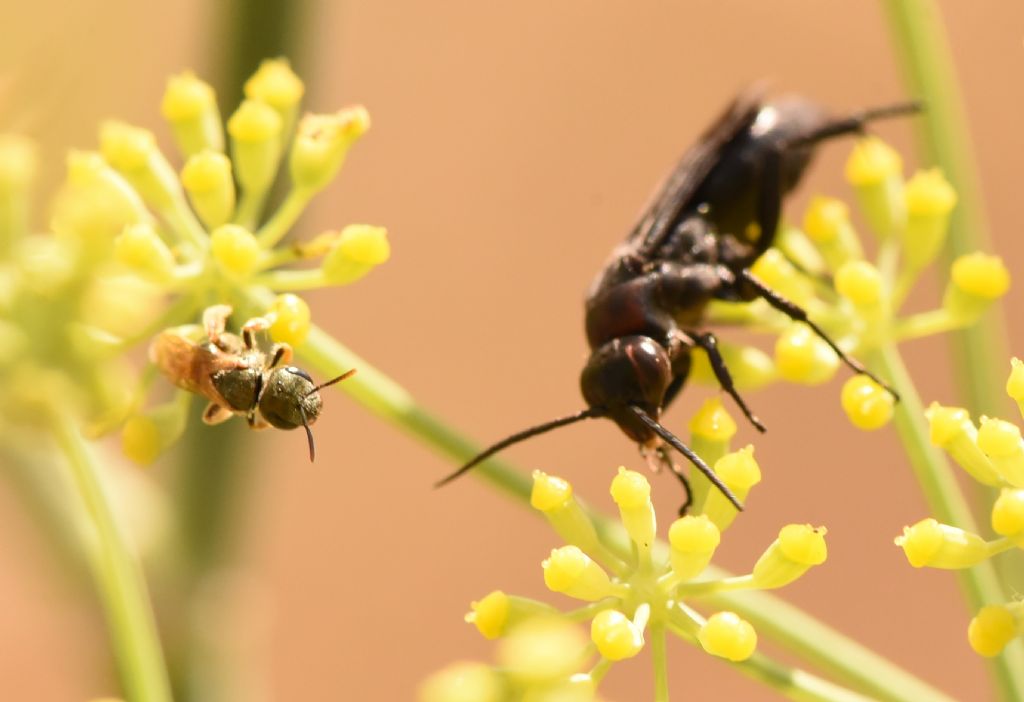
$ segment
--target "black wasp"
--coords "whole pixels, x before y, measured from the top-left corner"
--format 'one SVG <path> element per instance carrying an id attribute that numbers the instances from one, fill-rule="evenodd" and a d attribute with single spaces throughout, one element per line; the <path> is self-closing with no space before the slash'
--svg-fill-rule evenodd
<path id="1" fill-rule="evenodd" d="M 909 102 L 834 118 L 806 99 L 792 98 L 764 102 L 754 93 L 741 94 L 685 154 L 623 244 L 617 247 L 587 293 L 585 325 L 591 353 L 579 380 L 588 409 L 526 429 L 501 440 L 437 484 L 444 485 L 493 454 L 519 441 L 587 418 L 606 417 L 616 422 L 625 434 L 646 450 L 654 450 L 681 481 L 688 496 L 680 512 L 685 512 L 691 500 L 687 478 L 666 456 L 665 443 L 685 455 L 738 509 L 743 507 L 703 460 L 659 422 L 661 413 L 681 391 L 691 367 L 691 354 L 696 347 L 706 352 L 721 388 L 732 397 L 750 422 L 762 432 L 766 429 L 737 392 L 711 332 L 701 329 L 706 307 L 711 300 L 746 301 L 761 299 L 792 319 L 808 324 L 854 372 L 872 376 L 860 363 L 846 355 L 798 306 L 771 289 L 751 273 L 750 266 L 774 243 L 783 197 L 796 187 L 818 144 L 836 136 L 861 133 L 870 120 L 916 112 L 920 106 Z"/>

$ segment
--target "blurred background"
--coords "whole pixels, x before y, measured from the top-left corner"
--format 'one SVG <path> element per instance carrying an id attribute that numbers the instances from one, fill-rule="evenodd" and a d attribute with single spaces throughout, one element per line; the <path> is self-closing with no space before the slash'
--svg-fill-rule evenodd
<path id="1" fill-rule="evenodd" d="M 292 22 L 271 25 L 308 88 L 305 107 L 319 112 L 363 102 L 374 125 L 299 228 L 305 234 L 358 221 L 388 226 L 394 258 L 357 286 L 310 295 L 315 321 L 408 389 L 420 402 L 483 444 L 582 406 L 576 381 L 587 352 L 582 332 L 582 301 L 587 285 L 669 167 L 739 89 L 766 78 L 775 93 L 799 92 L 839 113 L 907 98 L 878 5 L 827 0 L 649 2 L 388 3 L 351 0 L 297 3 Z M 470 602 L 494 588 L 559 601 L 544 589 L 539 562 L 559 541 L 541 520 L 471 479 L 436 492 L 429 486 L 453 465 L 333 391 L 317 428 L 318 462 L 309 465 L 302 434 L 194 427 L 242 461 L 233 485 L 231 525 L 217 554 L 224 568 L 210 587 L 210 639 L 251 687 L 239 700 L 412 699 L 417 681 L 456 658 L 491 660 L 491 645 L 461 620 Z M 762 437 L 742 422 L 736 444 L 754 441 L 765 478 L 718 552 L 721 566 L 745 572 L 785 522 L 808 522 L 829 527 L 829 563 L 779 594 L 960 699 L 988 698 L 983 662 L 969 650 L 964 633 L 969 616 L 952 573 L 911 570 L 891 538 L 927 514 L 892 427 L 868 435 L 851 428 L 838 403 L 842 372 L 826 387 L 775 386 L 747 397 L 771 431 Z M 220 85 L 254 70 L 259 60 L 232 47 L 260 46 L 258 16 L 272 11 L 252 3 L 247 19 L 233 18 L 228 4 L 117 2 L 75 5 L 41 0 L 2 6 L 0 128 L 26 132 L 43 143 L 46 187 L 60 180 L 66 148 L 95 148 L 97 122 L 112 116 L 155 129 L 169 154 L 173 152 L 158 107 L 167 76 L 188 67 Z M 58 702 L 113 694 L 103 621 L 91 592 L 71 580 L 15 492 L 0 483 L 0 686 L 4 697 Z M 1024 5 L 1008 0 L 978 4 L 941 2 L 969 117 L 996 248 L 1014 271 L 1024 258 L 1021 159 L 1024 154 Z M 567 477 L 587 501 L 608 511 L 607 486 L 618 465 L 642 466 L 635 448 L 609 422 L 580 424 L 515 447 L 507 457 L 525 470 L 538 468 Z M 671 686 L 681 699 L 772 699 L 775 695 L 696 649 L 671 644 Z M 923 399 L 954 403 L 946 344 L 935 338 L 903 347 Z M 841 175 L 848 144 L 827 145 L 787 210 L 796 219 L 813 192 L 849 196 Z M 645 655 L 614 667 L 601 689 L 612 701 L 650 698 L 650 663 Z M 715 389 L 693 385 L 666 416 L 676 432 Z M 671 477 L 654 477 L 655 502 L 666 524 L 682 498 Z M 888 122 L 877 128 L 916 165 L 909 124 Z M 937 305 L 943 281 L 928 280 L 916 293 L 910 308 Z M 149 479 L 172 485 L 180 458 L 152 467 Z M 1013 321 L 1022 295 L 1018 284 L 1004 306 Z M 220 101 L 225 115 L 233 111 L 241 82 Z M 1010 329 L 1018 349 L 1024 332 Z M 990 411 L 1012 418 L 1007 405 Z"/>

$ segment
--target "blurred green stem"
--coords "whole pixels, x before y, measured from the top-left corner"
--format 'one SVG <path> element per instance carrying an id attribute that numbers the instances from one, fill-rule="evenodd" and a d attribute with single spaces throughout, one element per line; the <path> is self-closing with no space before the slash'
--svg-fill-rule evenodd
<path id="1" fill-rule="evenodd" d="M 85 550 L 106 613 L 112 641 L 127 699 L 136 702 L 172 702 L 170 687 L 150 601 L 140 565 L 119 525 L 98 465 L 90 447 L 82 437 L 73 419 L 58 407 L 53 410 L 53 433 L 66 458 L 72 480 L 94 533 Z"/>

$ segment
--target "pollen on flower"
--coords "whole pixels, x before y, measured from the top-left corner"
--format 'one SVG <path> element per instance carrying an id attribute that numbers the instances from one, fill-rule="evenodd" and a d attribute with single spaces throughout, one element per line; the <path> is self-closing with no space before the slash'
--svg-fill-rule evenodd
<path id="1" fill-rule="evenodd" d="M 919 568 L 928 565 L 931 560 L 941 547 L 943 537 L 941 527 L 935 518 L 926 518 L 911 526 L 904 527 L 902 536 L 898 536 L 894 541 L 896 545 L 902 548 L 910 564 Z"/>
<path id="2" fill-rule="evenodd" d="M 889 422 L 894 412 L 894 399 L 891 394 L 866 375 L 855 375 L 845 383 L 841 392 L 841 404 L 850 421 L 858 428 L 869 431 L 880 428 Z"/>
<path id="3" fill-rule="evenodd" d="M 310 330 L 311 324 L 311 312 L 307 303 L 300 297 L 291 293 L 286 293 L 276 297 L 271 309 L 266 316 L 271 321 L 270 332 L 271 338 L 276 341 L 285 343 L 297 348 L 303 344 Z"/>
<path id="4" fill-rule="evenodd" d="M 812 527 L 807 524 L 791 524 L 786 526 L 780 531 L 779 538 L 780 549 L 787 557 L 796 562 L 807 565 L 819 565 L 827 559 L 827 549 L 824 536 L 828 532 L 825 527 Z"/>
<path id="5" fill-rule="evenodd" d="M 640 473 L 619 466 L 618 472 L 611 484 L 610 492 L 613 499 L 620 508 L 627 509 L 638 508 L 650 503 L 651 487 L 649 481 Z"/>
<path id="6" fill-rule="evenodd" d="M 471 612 L 466 615 L 465 619 L 468 623 L 473 623 L 483 636 L 488 639 L 494 639 L 499 637 L 504 633 L 509 613 L 509 598 L 505 593 L 499 590 L 495 590 L 479 601 L 471 602 Z"/>
<path id="7" fill-rule="evenodd" d="M 685 553 L 704 553 L 713 552 L 720 543 L 721 533 L 706 515 L 687 515 L 676 520 L 669 528 L 668 538 L 672 549 Z"/>
<path id="8" fill-rule="evenodd" d="M 1017 634 L 1017 624 L 1015 618 L 1005 607 L 998 605 L 990 605 L 982 608 L 971 621 L 968 630 L 968 639 L 971 646 L 979 655 L 990 657 L 998 655 Z"/>
<path id="9" fill-rule="evenodd" d="M 714 469 L 725 484 L 732 490 L 745 496 L 753 486 L 761 481 L 762 475 L 758 464 L 753 455 L 755 450 L 751 444 L 739 450 L 727 454 L 715 462 Z"/>
<path id="10" fill-rule="evenodd" d="M 603 657 L 613 662 L 635 657 L 644 646 L 643 632 L 624 614 L 618 610 L 611 609 L 602 611 L 596 615 L 592 621 L 591 630 L 591 639 Z"/>
<path id="11" fill-rule="evenodd" d="M 736 662 L 745 660 L 755 653 L 757 642 L 756 632 L 752 626 L 733 612 L 717 612 L 709 618 L 701 628 L 698 634 L 698 639 L 703 648 L 710 654 Z"/>
<path id="12" fill-rule="evenodd" d="M 711 441 L 727 443 L 736 433 L 737 429 L 736 423 L 722 405 L 721 400 L 715 396 L 706 400 L 698 411 L 691 419 L 689 425 L 691 433 Z"/>

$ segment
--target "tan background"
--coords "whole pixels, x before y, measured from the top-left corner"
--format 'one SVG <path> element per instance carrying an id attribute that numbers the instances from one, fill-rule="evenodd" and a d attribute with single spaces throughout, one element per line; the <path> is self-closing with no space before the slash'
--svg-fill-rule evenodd
<path id="1" fill-rule="evenodd" d="M 581 406 L 576 378 L 586 353 L 581 331 L 581 294 L 667 168 L 737 89 L 765 76 L 781 91 L 799 91 L 839 111 L 903 98 L 882 15 L 873 2 L 667 2 L 325 3 L 313 13 L 309 108 L 321 110 L 361 101 L 372 111 L 374 129 L 353 153 L 343 177 L 318 201 L 305 232 L 360 220 L 389 226 L 394 260 L 357 287 L 313 296 L 316 320 L 406 387 L 424 404 L 483 442 Z M 318 430 L 320 460 L 310 467 L 298 434 L 268 433 L 250 437 L 272 459 L 255 464 L 240 571 L 247 581 L 237 627 L 222 633 L 278 700 L 405 700 L 426 673 L 458 657 L 489 659 L 491 647 L 460 621 L 469 601 L 496 587 L 544 597 L 539 561 L 557 541 L 540 521 L 470 480 L 435 494 L 428 485 L 451 466 L 335 393 Z M 748 398 L 772 430 L 755 442 L 767 478 L 720 551 L 722 565 L 743 571 L 786 521 L 828 524 L 830 560 L 783 595 L 963 700 L 988 699 L 982 663 L 966 648 L 966 614 L 951 573 L 911 571 L 890 539 L 926 513 L 891 429 L 865 436 L 849 427 L 838 406 L 839 380 L 824 388 L 776 387 Z M 22 86 L 14 93 L 54 160 L 65 146 L 91 147 L 95 122 L 112 115 L 155 126 L 165 76 L 186 66 L 204 70 L 216 35 L 203 3 L 106 3 L 87 10 L 45 0 L 1 8 L 3 66 Z M 0 691 L 5 699 L 78 700 L 110 692 L 96 668 L 106 639 L 91 604 L 74 600 L 31 522 L 8 491 L 0 490 Z M 1023 7 L 1005 0 L 982 3 L 942 2 L 971 119 L 997 246 L 1015 269 L 1022 256 Z M 638 465 L 635 449 L 607 422 L 596 422 L 561 431 L 508 452 L 515 463 L 568 476 L 581 494 L 607 509 L 607 484 L 617 464 Z M 673 644 L 671 684 L 679 699 L 772 699 L 774 695 L 700 652 Z M 952 399 L 944 344 L 926 340 L 905 349 L 924 398 Z M 615 667 L 603 687 L 611 699 L 640 701 L 651 694 L 647 656 Z M 843 145 L 825 148 L 804 189 L 839 193 Z M 712 390 L 695 386 L 668 416 L 677 429 Z M 654 479 L 656 499 L 666 521 L 681 498 L 671 479 Z M 907 126 L 886 125 L 881 132 L 909 151 Z M 1019 283 L 1006 306 L 1015 318 L 1021 296 Z M 751 428 L 742 426 L 739 441 L 755 440 Z"/>

